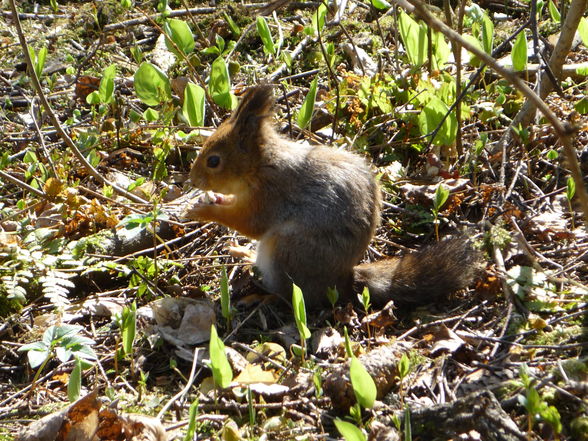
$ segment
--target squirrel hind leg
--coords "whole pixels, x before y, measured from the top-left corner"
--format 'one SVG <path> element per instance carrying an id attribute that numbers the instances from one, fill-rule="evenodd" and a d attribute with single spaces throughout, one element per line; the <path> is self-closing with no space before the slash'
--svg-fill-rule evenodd
<path id="1" fill-rule="evenodd" d="M 365 285 L 369 288 L 373 304 L 381 306 L 391 300 L 401 304 L 425 304 L 436 300 L 468 286 L 480 272 L 482 265 L 481 253 L 464 237 L 457 237 L 432 244 L 415 252 L 396 258 L 386 259 L 378 262 L 358 265 L 354 269 L 354 283 L 356 291 L 361 291 Z"/>

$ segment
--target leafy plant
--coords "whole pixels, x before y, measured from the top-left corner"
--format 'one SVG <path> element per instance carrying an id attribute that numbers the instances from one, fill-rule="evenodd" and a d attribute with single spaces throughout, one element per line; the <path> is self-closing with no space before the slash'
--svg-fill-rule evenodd
<path id="1" fill-rule="evenodd" d="M 136 302 L 132 302 L 130 306 L 125 306 L 122 310 L 119 317 L 117 317 L 122 337 L 122 350 L 124 355 L 132 354 L 133 350 L 133 346 L 136 334 L 136 308 L 137 310 Z"/>
<path id="2" fill-rule="evenodd" d="M 346 441 L 366 441 L 367 438 L 361 429 L 355 425 L 349 422 L 344 421 L 338 418 L 334 420 L 335 427 L 336 426 L 339 433 L 343 436 Z"/>
<path id="3" fill-rule="evenodd" d="M 381 10 L 388 10 L 391 6 L 391 4 L 384 0 L 371 0 L 371 3 L 374 8 Z"/>
<path id="4" fill-rule="evenodd" d="M 548 7 L 551 19 L 554 23 L 560 23 L 561 19 L 561 15 L 557 7 L 554 3 L 553 0 L 549 0 Z"/>
<path id="5" fill-rule="evenodd" d="M 323 30 L 325 24 L 327 9 L 326 5 L 323 3 L 321 3 L 311 18 L 311 25 L 304 30 L 307 35 L 312 35 L 316 36 L 320 32 Z"/>
<path id="6" fill-rule="evenodd" d="M 196 439 L 197 420 L 199 403 L 199 399 L 197 397 L 192 403 L 189 410 L 188 427 L 184 436 L 183 441 L 191 441 Z"/>
<path id="7" fill-rule="evenodd" d="M 268 26 L 267 22 L 263 16 L 258 16 L 256 21 L 256 25 L 257 31 L 262 41 L 264 47 L 264 51 L 266 54 L 275 55 L 277 50 L 272 37 L 271 32 Z"/>
<path id="8" fill-rule="evenodd" d="M 308 93 L 305 98 L 298 114 L 297 121 L 299 127 L 303 129 L 307 127 L 311 120 L 316 98 L 317 84 L 317 77 L 311 82 Z"/>
<path id="9" fill-rule="evenodd" d="M 81 359 L 79 357 L 75 357 L 74 366 L 70 375 L 68 383 L 67 392 L 69 401 L 72 402 L 76 401 L 79 397 L 81 389 L 81 380 L 83 368 Z"/>
<path id="10" fill-rule="evenodd" d="M 210 95 L 215 103 L 224 108 L 230 110 L 236 107 L 237 101 L 236 97 L 231 93 L 230 78 L 227 65 L 224 59 L 220 56 L 213 61 L 211 68 L 210 78 L 208 86 Z"/>
<path id="11" fill-rule="evenodd" d="M 448 106 L 441 99 L 433 95 L 424 107 L 418 117 L 419 129 L 422 135 L 432 134 L 437 128 L 449 110 Z M 453 145 L 457 134 L 457 120 L 453 112 L 445 119 L 438 132 L 434 134 L 433 143 L 437 145 Z"/>
<path id="12" fill-rule="evenodd" d="M 116 73 L 116 65 L 112 64 L 106 68 L 103 72 L 102 78 L 100 82 L 99 89 L 89 94 L 86 98 L 87 104 L 107 104 L 112 102 L 114 98 L 113 96 L 114 88 L 114 80 Z"/>
<path id="13" fill-rule="evenodd" d="M 229 326 L 233 315 L 231 304 L 230 292 L 226 268 L 223 264 L 221 271 L 220 287 L 221 297 L 221 311 L 223 316 L 227 322 Z"/>
<path id="14" fill-rule="evenodd" d="M 29 55 L 33 63 L 34 70 L 38 78 L 41 79 L 41 78 L 45 64 L 47 53 L 48 52 L 47 47 L 43 47 L 36 53 L 34 49 L 29 45 Z"/>
<path id="15" fill-rule="evenodd" d="M 213 324 L 211 330 L 209 347 L 210 359 L 210 367 L 212 371 L 214 380 L 217 385 L 222 388 L 228 387 L 233 378 L 233 373 L 225 353 L 225 347 L 223 342 L 218 336 L 216 328 Z"/>
<path id="16" fill-rule="evenodd" d="M 201 127 L 204 125 L 206 108 L 205 105 L 205 90 L 201 87 L 193 83 L 189 82 L 186 86 L 184 93 L 184 101 L 182 109 L 182 114 L 190 126 L 195 127 Z"/>
<path id="17" fill-rule="evenodd" d="M 398 28 L 405 49 L 410 62 L 413 66 L 418 68 L 423 65 L 426 60 L 428 40 L 427 35 L 427 26 L 423 23 L 418 23 L 402 10 L 398 17 Z"/>
<path id="18" fill-rule="evenodd" d="M 143 62 L 137 70 L 134 76 L 134 85 L 137 96 L 148 106 L 155 106 L 161 103 L 171 101 L 172 97 L 171 90 L 171 86 L 168 77 L 158 68 L 154 65 L 148 62 Z"/>
<path id="19" fill-rule="evenodd" d="M 292 304 L 294 315 L 296 325 L 299 333 L 302 350 L 302 358 L 304 359 L 306 348 L 306 340 L 312 336 L 307 326 L 307 322 L 305 305 L 303 293 L 299 287 L 293 284 Z"/>
<path id="20" fill-rule="evenodd" d="M 163 29 L 167 37 L 165 41 L 167 49 L 179 57 L 187 55 L 193 51 L 195 44 L 194 38 L 188 24 L 182 20 L 172 18 L 167 20 L 163 25 Z"/>
<path id="21" fill-rule="evenodd" d="M 511 54 L 512 61 L 513 67 L 515 71 L 521 71 L 526 70 L 527 66 L 527 40 L 524 31 L 521 31 L 518 35 L 513 46 Z"/>
<path id="22" fill-rule="evenodd" d="M 353 390 L 358 403 L 358 404 L 367 409 L 373 407 L 377 394 L 377 389 L 373 379 L 358 358 L 352 357 L 350 364 L 350 377 Z"/>
<path id="23" fill-rule="evenodd" d="M 566 189 L 566 197 L 570 214 L 572 227 L 572 230 L 575 229 L 574 220 L 574 211 L 572 205 L 572 200 L 574 196 L 576 191 L 576 187 L 574 179 L 570 176 L 567 178 Z"/>
<path id="24" fill-rule="evenodd" d="M 529 375 L 527 366 L 524 362 L 519 369 L 520 382 L 525 390 L 525 394 L 518 396 L 519 403 L 527 410 L 528 415 L 527 419 L 528 425 L 528 432 L 531 433 L 534 423 L 539 421 L 543 421 L 549 424 L 557 435 L 562 432 L 562 427 L 560 415 L 557 409 L 553 406 L 548 405 L 548 403 L 543 400 L 535 386 L 535 382 Z"/>
<path id="25" fill-rule="evenodd" d="M 337 302 L 339 298 L 339 293 L 337 289 L 335 288 L 328 288 L 327 291 L 327 297 L 333 308 Z"/>
<path id="26" fill-rule="evenodd" d="M 97 359 L 95 351 L 90 347 L 96 343 L 91 339 L 78 334 L 84 328 L 76 325 L 63 325 L 59 326 L 51 326 L 43 333 L 42 340 L 21 346 L 18 351 L 27 352 L 27 358 L 32 369 L 38 368 L 32 383 L 34 385 L 47 363 L 52 357 L 56 357 L 61 363 L 65 363 L 73 357 L 84 360 L 93 361 Z"/>

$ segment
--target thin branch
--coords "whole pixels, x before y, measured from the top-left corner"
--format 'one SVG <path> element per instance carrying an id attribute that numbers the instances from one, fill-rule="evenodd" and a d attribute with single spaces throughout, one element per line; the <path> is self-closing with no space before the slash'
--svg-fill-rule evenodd
<path id="1" fill-rule="evenodd" d="M 0 178 L 4 179 L 12 183 L 17 186 L 22 188 L 42 198 L 47 196 L 41 191 L 31 186 L 20 180 L 5 172 L 0 169 Z"/>
<path id="2" fill-rule="evenodd" d="M 531 89 L 511 70 L 502 66 L 492 57 L 443 23 L 429 12 L 425 4 L 418 0 L 408 0 L 415 8 L 415 12 L 431 27 L 437 31 L 442 33 L 452 41 L 457 41 L 463 47 L 477 57 L 509 82 L 525 96 L 528 101 L 532 102 L 551 124 L 554 128 L 564 148 L 576 186 L 584 218 L 585 225 L 588 229 L 588 195 L 584 185 L 581 171 L 571 139 L 575 131 L 570 125 L 559 120 L 542 99 Z M 574 2 L 582 2 L 585 10 L 586 0 L 574 0 Z"/>
<path id="3" fill-rule="evenodd" d="M 10 0 L 9 3 L 14 17 L 14 25 L 17 32 L 32 83 L 39 98 L 43 106 L 53 125 L 66 145 L 70 148 L 74 155 L 88 172 L 92 176 L 105 185 L 109 185 L 119 194 L 134 202 L 141 203 L 148 203 L 139 197 L 110 182 L 103 176 L 89 163 L 68 134 L 62 127 L 59 121 L 45 95 L 39 79 L 36 74 L 29 52 L 28 45 L 22 29 L 15 4 L 15 0 Z"/>

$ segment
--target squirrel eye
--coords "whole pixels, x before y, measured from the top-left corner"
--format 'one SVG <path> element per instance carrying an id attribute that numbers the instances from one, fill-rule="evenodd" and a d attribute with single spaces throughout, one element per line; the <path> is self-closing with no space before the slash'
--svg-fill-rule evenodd
<path id="1" fill-rule="evenodd" d="M 220 163 L 220 157 L 217 155 L 213 155 L 207 158 L 207 167 L 212 168 L 216 168 Z"/>

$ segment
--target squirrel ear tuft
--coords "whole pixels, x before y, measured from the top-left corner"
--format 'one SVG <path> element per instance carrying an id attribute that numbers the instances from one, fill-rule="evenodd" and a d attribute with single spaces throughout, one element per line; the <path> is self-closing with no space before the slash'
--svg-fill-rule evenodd
<path id="1" fill-rule="evenodd" d="M 231 116 L 231 120 L 237 125 L 248 130 L 254 130 L 260 126 L 262 121 L 273 114 L 272 110 L 274 103 L 273 88 L 269 85 L 261 85 L 247 89 L 238 107 Z"/>

